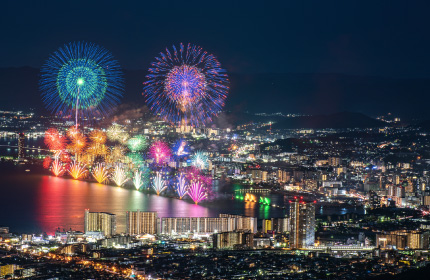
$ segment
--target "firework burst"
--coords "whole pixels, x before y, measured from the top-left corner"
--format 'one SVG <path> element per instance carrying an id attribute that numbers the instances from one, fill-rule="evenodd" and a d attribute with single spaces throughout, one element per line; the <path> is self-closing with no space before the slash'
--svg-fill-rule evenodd
<path id="1" fill-rule="evenodd" d="M 192 157 L 191 156 L 192 165 L 199 169 L 207 169 L 208 167 L 209 161 L 207 155 L 202 151 L 196 151 Z"/>
<path id="2" fill-rule="evenodd" d="M 58 115 L 70 115 L 74 110 L 76 117 L 76 124 L 78 117 L 78 110 L 86 117 L 93 117 L 98 114 L 104 115 L 108 115 L 118 103 L 123 93 L 123 79 L 119 64 L 107 50 L 92 43 L 80 42 L 72 42 L 63 46 L 53 53 L 41 70 L 40 88 L 43 101 L 49 110 Z"/>
<path id="3" fill-rule="evenodd" d="M 127 140 L 127 145 L 130 151 L 134 153 L 137 152 L 144 150 L 147 146 L 147 142 L 145 137 L 142 135 L 137 135 Z"/>
<path id="4" fill-rule="evenodd" d="M 174 45 L 171 50 L 167 49 L 165 53 L 160 53 L 160 56 L 156 58 L 149 69 L 150 74 L 146 76 L 147 80 L 144 84 L 144 89 L 146 101 L 153 113 L 160 116 L 165 120 L 172 123 L 186 123 L 192 125 L 200 125 L 212 120 L 213 117 L 217 115 L 222 108 L 228 92 L 228 78 L 227 74 L 215 57 L 215 56 L 204 51 L 201 47 L 190 44 L 186 47 L 181 43 L 178 50 Z"/>
<path id="5" fill-rule="evenodd" d="M 120 162 L 124 160 L 126 148 L 124 146 L 120 145 L 115 145 L 111 150 L 110 155 L 109 157 L 111 162 Z"/>
<path id="6" fill-rule="evenodd" d="M 122 165 L 117 164 L 112 174 L 112 179 L 118 187 L 120 187 L 124 185 L 129 179 L 126 174 L 125 170 L 120 166 Z"/>
<path id="7" fill-rule="evenodd" d="M 138 153 L 127 153 L 126 157 L 134 166 L 138 166 L 142 164 L 144 160 L 143 159 L 142 155 Z"/>
<path id="8" fill-rule="evenodd" d="M 106 134 L 101 130 L 95 129 L 90 132 L 89 137 L 92 142 L 96 144 L 101 144 L 101 145 L 106 143 Z"/>
<path id="9" fill-rule="evenodd" d="M 169 147 L 166 142 L 160 141 L 155 141 L 151 146 L 149 150 L 149 157 L 153 159 L 155 163 L 160 165 L 165 163 L 168 162 L 171 156 L 171 151 Z"/>
<path id="10" fill-rule="evenodd" d="M 60 151 L 64 150 L 66 142 L 66 138 L 61 134 L 59 133 L 57 129 L 53 128 L 49 128 L 45 133 L 44 143 L 45 143 L 50 150 L 55 151 Z"/>
<path id="11" fill-rule="evenodd" d="M 118 124 L 112 124 L 107 130 L 107 136 L 110 141 L 117 141 L 120 137 L 120 136 L 123 132 L 124 131 L 122 126 Z"/>
<path id="12" fill-rule="evenodd" d="M 181 199 L 187 194 L 188 190 L 188 186 L 184 174 L 180 173 L 179 174 L 176 179 L 177 179 L 176 186 L 176 191 L 180 199 Z"/>
<path id="13" fill-rule="evenodd" d="M 48 169 L 49 169 L 49 166 L 50 168 L 52 162 L 52 158 L 48 156 L 46 156 L 43 161 L 43 168 Z"/>
<path id="14" fill-rule="evenodd" d="M 184 139 L 178 139 L 173 147 L 173 153 L 175 157 L 179 159 L 185 157 L 189 155 L 190 151 L 189 152 L 189 147 L 187 143 Z"/>
<path id="15" fill-rule="evenodd" d="M 152 180 L 152 188 L 156 191 L 157 195 L 160 195 L 163 191 L 167 189 L 167 187 L 166 180 L 164 180 L 162 175 L 161 172 L 157 171 L 156 173 L 155 171 L 155 175 Z"/>
<path id="16" fill-rule="evenodd" d="M 74 161 L 71 165 L 69 169 L 69 172 L 71 176 L 75 179 L 81 179 L 85 177 L 87 173 L 86 165 L 84 164 L 82 164 L 76 161 Z"/>
<path id="17" fill-rule="evenodd" d="M 99 163 L 94 167 L 92 171 L 92 175 L 96 180 L 99 183 L 104 183 L 102 182 L 108 181 L 109 175 L 109 173 L 107 169 L 104 165 Z"/>

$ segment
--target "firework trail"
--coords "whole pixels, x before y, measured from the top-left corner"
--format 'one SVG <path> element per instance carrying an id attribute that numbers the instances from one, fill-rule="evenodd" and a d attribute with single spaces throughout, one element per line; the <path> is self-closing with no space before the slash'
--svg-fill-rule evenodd
<path id="1" fill-rule="evenodd" d="M 40 89 L 42 93 L 42 98 L 47 108 L 57 115 L 66 116 L 75 110 L 76 128 L 78 120 L 78 111 L 82 112 L 84 116 L 90 118 L 100 114 L 103 116 L 109 115 L 114 107 L 118 104 L 123 92 L 123 79 L 119 64 L 107 50 L 92 43 L 80 42 L 71 42 L 60 48 L 50 56 L 41 70 Z"/>
<path id="2" fill-rule="evenodd" d="M 96 180 L 99 183 L 103 183 L 108 181 L 109 177 L 109 173 L 107 169 L 103 164 L 99 163 L 100 164 L 95 165 L 94 169 L 93 167 L 92 175 Z"/>
<path id="3" fill-rule="evenodd" d="M 193 180 L 192 182 L 191 180 L 190 186 L 188 190 L 188 194 L 193 201 L 197 204 L 202 201 L 206 199 L 207 199 L 208 195 L 203 181 L 199 180 Z"/>
<path id="4" fill-rule="evenodd" d="M 51 170 L 56 177 L 61 176 L 65 171 L 65 170 L 62 163 L 59 159 L 55 159 L 52 163 Z"/>
<path id="5" fill-rule="evenodd" d="M 185 47 L 181 42 L 178 49 L 174 45 L 170 51 L 167 47 L 165 53 L 160 53 L 160 56 L 156 58 L 149 69 L 150 73 L 146 76 L 147 80 L 144 84 L 144 95 L 147 103 L 154 115 L 158 115 L 168 122 L 195 125 L 203 124 L 209 121 L 220 112 L 223 107 L 228 91 L 228 77 L 226 72 L 213 54 L 209 54 L 200 47 L 195 45 L 189 44 Z"/>
<path id="6" fill-rule="evenodd" d="M 161 165 L 168 162 L 171 157 L 171 151 L 169 147 L 166 142 L 160 141 L 155 141 L 151 146 L 149 150 L 149 157 L 153 159 L 155 163 Z"/>
<path id="7" fill-rule="evenodd" d="M 71 165 L 69 171 L 70 175 L 75 179 L 80 179 L 85 177 L 87 172 L 85 164 L 81 164 L 75 160 Z"/>
<path id="8" fill-rule="evenodd" d="M 155 176 L 153 177 L 152 184 L 152 188 L 156 191 L 157 195 L 158 195 L 166 189 L 167 189 L 167 185 L 165 180 L 164 180 L 162 175 L 161 172 L 157 171 L 156 173 L 155 171 Z"/>
<path id="9" fill-rule="evenodd" d="M 134 185 L 137 190 L 140 190 L 142 187 L 144 183 L 143 174 L 143 172 L 138 170 L 135 170 L 133 175 L 133 179 L 132 180 Z"/>
<path id="10" fill-rule="evenodd" d="M 111 178 L 115 183 L 118 187 L 120 187 L 124 185 L 129 179 L 126 174 L 125 170 L 118 164 L 115 167 L 114 171 Z"/>
<path id="11" fill-rule="evenodd" d="M 188 187 L 185 176 L 181 173 L 179 173 L 178 177 L 177 175 L 176 191 L 180 199 L 182 199 L 188 192 Z"/>

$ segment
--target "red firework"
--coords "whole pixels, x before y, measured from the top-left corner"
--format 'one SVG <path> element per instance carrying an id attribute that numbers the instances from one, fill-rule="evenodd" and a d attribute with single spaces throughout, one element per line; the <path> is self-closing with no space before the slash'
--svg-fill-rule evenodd
<path id="1" fill-rule="evenodd" d="M 58 132 L 58 130 L 54 128 L 49 128 L 45 133 L 45 137 L 44 142 L 50 150 L 57 151 L 59 151 L 64 150 L 66 142 L 66 138 Z"/>

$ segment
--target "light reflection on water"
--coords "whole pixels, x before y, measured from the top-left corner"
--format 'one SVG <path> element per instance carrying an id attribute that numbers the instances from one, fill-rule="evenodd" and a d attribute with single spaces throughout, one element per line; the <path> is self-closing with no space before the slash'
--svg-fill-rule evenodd
<path id="1" fill-rule="evenodd" d="M 160 217 L 215 217 L 222 213 L 236 214 L 268 219 L 272 217 L 284 217 L 288 210 L 252 202 L 247 202 L 229 199 L 217 200 L 196 205 L 189 200 L 181 200 L 137 191 L 133 189 L 127 189 L 64 178 L 28 173 L 16 173 L 0 170 L 1 179 L 0 184 L 0 226 L 9 226 L 12 232 L 42 232 L 53 233 L 57 227 L 66 229 L 83 230 L 84 216 L 84 210 L 113 213 L 117 215 L 117 226 L 118 232 L 125 232 L 125 217 L 126 211 L 133 211 L 138 209 L 142 211 L 157 211 Z M 271 202 L 282 205 L 283 197 L 270 196 Z M 321 213 L 330 214 L 326 211 L 339 212 L 339 209 L 320 209 Z"/>

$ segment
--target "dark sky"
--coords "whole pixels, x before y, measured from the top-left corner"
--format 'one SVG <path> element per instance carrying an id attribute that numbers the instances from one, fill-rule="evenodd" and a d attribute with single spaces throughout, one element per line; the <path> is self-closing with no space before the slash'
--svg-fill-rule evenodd
<path id="1" fill-rule="evenodd" d="M 66 42 L 80 40 L 95 42 L 110 50 L 125 69 L 146 69 L 153 58 L 167 46 L 181 42 L 192 42 L 215 54 L 228 72 L 249 73 L 272 72 L 285 73 L 334 73 L 391 77 L 430 78 L 430 19 L 429 15 L 430 1 L 387 0 L 357 1 L 346 0 L 336 1 L 321 0 L 315 1 L 298 0 L 294 1 L 142 1 L 16 1 L 3 1 L 0 22 L 1 39 L 0 44 L 0 67 L 21 66 L 40 67 L 50 54 Z"/>

